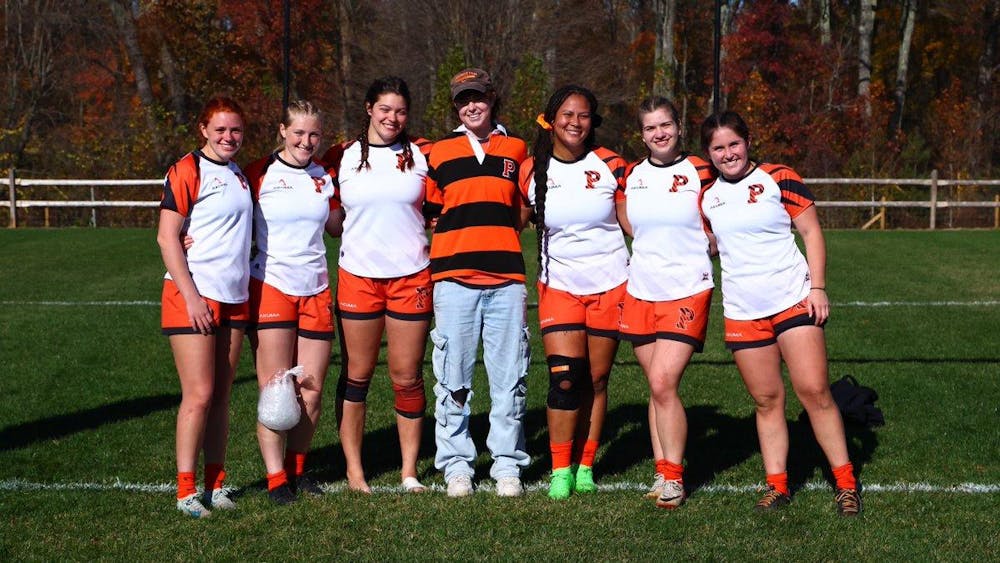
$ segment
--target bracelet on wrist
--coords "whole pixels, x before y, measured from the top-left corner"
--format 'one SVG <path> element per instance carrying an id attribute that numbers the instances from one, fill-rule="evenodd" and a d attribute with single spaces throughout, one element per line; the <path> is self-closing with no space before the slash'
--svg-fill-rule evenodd
<path id="1" fill-rule="evenodd" d="M 811 287 L 810 290 L 819 290 L 826 291 L 826 288 L 824 287 Z"/>

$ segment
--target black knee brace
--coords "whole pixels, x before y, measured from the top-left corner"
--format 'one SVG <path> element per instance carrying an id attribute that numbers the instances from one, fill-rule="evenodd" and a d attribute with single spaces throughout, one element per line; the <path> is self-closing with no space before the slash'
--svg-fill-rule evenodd
<path id="1" fill-rule="evenodd" d="M 363 381 L 354 380 L 342 374 L 338 381 L 337 390 L 337 397 L 349 402 L 361 403 L 365 403 L 371 380 Z"/>
<path id="2" fill-rule="evenodd" d="M 580 396 L 578 385 L 582 378 L 589 377 L 589 370 L 588 361 L 584 358 L 574 358 L 557 355 L 551 355 L 546 358 L 549 369 L 549 389 L 547 401 L 548 408 L 559 410 L 577 410 L 580 405 Z"/>

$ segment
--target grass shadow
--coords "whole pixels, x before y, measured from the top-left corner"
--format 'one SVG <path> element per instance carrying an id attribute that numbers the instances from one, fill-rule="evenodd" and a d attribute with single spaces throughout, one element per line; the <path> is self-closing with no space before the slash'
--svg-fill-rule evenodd
<path id="1" fill-rule="evenodd" d="M 789 445 L 790 449 L 788 469 L 790 487 L 793 491 L 800 488 L 819 471 L 825 480 L 833 486 L 835 482 L 829 464 L 816 439 L 808 416 L 803 410 L 797 420 L 789 421 Z M 878 437 L 874 430 L 865 425 L 844 420 L 844 424 L 849 458 L 854 468 L 855 475 L 860 478 L 866 464 L 871 461 L 879 443 Z"/>
<path id="2" fill-rule="evenodd" d="M 0 430 L 0 451 L 7 451 L 27 447 L 36 443 L 62 438 L 79 432 L 96 429 L 109 424 L 113 424 L 144 417 L 154 412 L 177 408 L 181 400 L 180 393 L 167 393 L 122 400 L 91 408 L 65 414 L 57 415 L 19 424 L 8 426 Z M 256 383 L 256 377 L 252 375 L 238 378 L 234 382 L 234 387 L 251 382 Z"/>
<path id="3" fill-rule="evenodd" d="M 713 405 L 695 405 L 686 408 L 688 423 L 688 437 L 685 451 L 687 463 L 684 474 L 685 485 L 691 492 L 710 483 L 721 473 L 744 462 L 758 451 L 758 443 L 753 415 L 745 417 L 736 417 L 720 412 L 720 407 Z"/>

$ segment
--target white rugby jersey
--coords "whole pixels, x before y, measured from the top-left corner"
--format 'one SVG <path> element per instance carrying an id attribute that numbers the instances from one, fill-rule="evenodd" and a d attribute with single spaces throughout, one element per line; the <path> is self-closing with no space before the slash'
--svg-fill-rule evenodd
<path id="1" fill-rule="evenodd" d="M 185 217 L 185 230 L 195 241 L 187 251 L 187 266 L 200 295 L 224 303 L 242 303 L 248 300 L 250 241 L 251 237 L 252 203 L 248 182 L 236 164 L 232 161 L 225 163 L 211 160 L 199 150 L 188 154 L 172 166 L 167 172 L 160 208 L 178 212 Z M 164 278 L 171 279 L 168 272 Z"/>
<path id="2" fill-rule="evenodd" d="M 676 162 L 660 166 L 644 159 L 629 169 L 625 191 L 627 215 L 633 230 L 632 257 L 630 261 L 627 291 L 636 298 L 651 301 L 666 301 L 684 298 L 714 287 L 711 260 L 708 254 L 709 243 L 699 208 L 699 197 L 702 189 L 712 183 L 711 165 L 696 156 L 681 156 Z"/>
<path id="3" fill-rule="evenodd" d="M 628 277 L 628 253 L 622 231 L 616 217 L 616 204 L 623 196 L 625 161 L 615 153 L 602 148 L 596 148 L 575 162 L 564 162 L 552 157 L 547 171 L 548 178 L 544 212 L 545 224 L 548 230 L 547 245 L 543 245 L 539 280 L 556 289 L 579 295 L 594 294 L 609 290 L 625 282 Z M 531 207 L 535 205 L 534 160 L 530 158 L 522 165 L 520 189 Z"/>
<path id="4" fill-rule="evenodd" d="M 413 274 L 429 266 L 429 245 L 422 208 L 426 195 L 427 160 L 417 145 L 410 142 L 414 166 L 407 170 L 403 164 L 403 145 L 398 142 L 388 146 L 369 144 L 368 162 L 371 167 L 358 170 L 361 157 L 361 143 L 353 142 L 345 148 L 339 163 L 330 163 L 336 168 L 337 200 L 346 212 L 338 265 L 354 275 L 372 278 L 393 278 Z"/>
<path id="5" fill-rule="evenodd" d="M 814 203 L 813 197 L 794 170 L 782 165 L 760 164 L 742 179 L 732 182 L 721 177 L 702 194 L 701 209 L 711 230 L 717 238 L 721 261 L 724 316 L 736 320 L 750 320 L 766 317 L 787 309 L 808 296 L 810 286 L 808 266 L 791 233 L 791 220 Z"/>
<path id="6" fill-rule="evenodd" d="M 317 163 L 312 161 L 304 167 L 288 163 L 275 153 L 252 164 L 247 171 L 255 195 L 254 218 L 254 230 L 257 252 L 251 263 L 251 275 L 290 296 L 312 296 L 326 289 L 329 285 L 325 243 L 323 237 L 334 191 L 332 177 Z"/>

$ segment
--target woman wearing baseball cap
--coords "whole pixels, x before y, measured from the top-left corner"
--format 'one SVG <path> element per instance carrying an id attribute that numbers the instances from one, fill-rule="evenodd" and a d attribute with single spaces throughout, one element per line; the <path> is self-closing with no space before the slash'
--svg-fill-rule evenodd
<path id="1" fill-rule="evenodd" d="M 428 207 L 431 214 L 439 214 L 430 248 L 435 326 L 430 335 L 433 342 L 432 364 L 435 377 L 436 467 L 444 473 L 449 497 L 469 496 L 473 491 L 473 463 L 477 454 L 469 429 L 472 378 L 480 339 L 490 388 L 490 428 L 487 440 L 494 462 L 490 470 L 498 496 L 518 496 L 524 493 L 519 474 L 529 462 L 522 423 L 526 409 L 526 377 L 529 355 L 526 315 L 525 269 L 519 238 L 520 224 L 518 212 L 522 204 L 517 187 L 519 165 L 527 156 L 525 141 L 508 135 L 506 129 L 495 121 L 499 99 L 488 72 L 470 67 L 453 76 L 450 85 L 453 103 L 461 124 L 450 135 L 434 144 L 428 159 Z"/>

